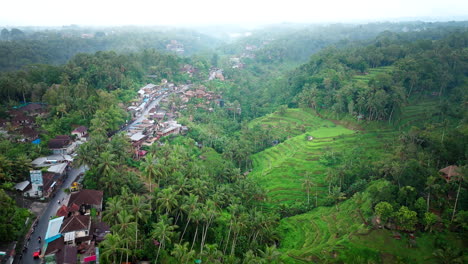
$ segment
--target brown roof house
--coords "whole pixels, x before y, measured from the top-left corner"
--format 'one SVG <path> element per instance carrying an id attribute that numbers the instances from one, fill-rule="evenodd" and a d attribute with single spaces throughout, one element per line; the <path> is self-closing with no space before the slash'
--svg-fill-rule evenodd
<path id="1" fill-rule="evenodd" d="M 91 224 L 91 219 L 89 215 L 74 215 L 65 219 L 60 229 L 60 233 L 63 235 L 65 243 L 75 245 L 78 243 L 85 243 L 89 244 L 92 237 L 90 234 Z"/>
<path id="2" fill-rule="evenodd" d="M 459 168 L 455 165 L 451 165 L 447 167 L 440 170 L 438 171 L 442 173 L 441 177 L 442 176 L 447 182 L 450 182 L 454 176 L 456 176 L 455 177 L 460 175 Z"/>
<path id="3" fill-rule="evenodd" d="M 88 128 L 84 126 L 79 126 L 70 133 L 73 135 L 75 135 L 78 140 L 82 141 L 86 141 L 86 138 L 88 134 L 88 132 L 87 134 Z"/>
<path id="4" fill-rule="evenodd" d="M 68 245 L 64 245 L 64 239 L 62 236 L 61 238 L 53 241 L 49 243 L 45 252 L 44 257 L 44 263 L 52 263 L 73 264 L 77 263 L 77 250 L 76 246 Z"/>
<path id="5" fill-rule="evenodd" d="M 59 135 L 55 137 L 56 138 L 50 140 L 48 144 L 49 149 L 52 150 L 53 154 L 57 155 L 58 154 L 71 154 L 74 150 L 76 146 L 76 144 L 71 140 L 70 136 L 64 135 Z"/>
<path id="6" fill-rule="evenodd" d="M 96 209 L 99 213 L 102 209 L 103 195 L 103 191 L 95 190 L 83 189 L 83 190 L 71 194 L 69 200 L 68 205 L 69 207 L 76 203 L 80 208 L 79 210 L 81 214 L 86 215 L 90 214 L 92 208 Z"/>

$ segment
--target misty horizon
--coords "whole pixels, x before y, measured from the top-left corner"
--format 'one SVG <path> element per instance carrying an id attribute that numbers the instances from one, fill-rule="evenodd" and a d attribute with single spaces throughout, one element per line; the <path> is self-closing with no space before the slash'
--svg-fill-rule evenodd
<path id="1" fill-rule="evenodd" d="M 325 3 L 312 3 L 300 0 L 282 1 L 252 1 L 242 0 L 234 2 L 219 2 L 211 0 L 191 1 L 180 1 L 176 3 L 170 3 L 166 2 L 156 3 L 144 0 L 137 0 L 128 5 L 105 0 L 97 2 L 86 0 L 79 3 L 65 4 L 61 1 L 56 0 L 36 1 L 21 0 L 4 4 L 0 19 L 0 25 L 4 27 L 58 27 L 72 25 L 99 27 L 126 26 L 158 26 L 197 27 L 222 25 L 227 26 L 240 26 L 249 28 L 281 23 L 304 24 L 357 23 L 388 22 L 401 22 L 421 20 L 431 22 L 464 20 L 468 19 L 468 5 L 465 1 L 453 0 L 443 1 L 404 1 L 382 2 L 366 0 L 348 1 L 332 0 Z"/>

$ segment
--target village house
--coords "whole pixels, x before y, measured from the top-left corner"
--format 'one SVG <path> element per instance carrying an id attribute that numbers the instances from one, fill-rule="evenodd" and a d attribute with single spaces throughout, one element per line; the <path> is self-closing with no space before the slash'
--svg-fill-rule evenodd
<path id="1" fill-rule="evenodd" d="M 20 112 L 21 111 L 30 116 L 41 116 L 48 112 L 45 104 L 41 103 L 29 103 L 21 107 L 17 108 Z"/>
<path id="2" fill-rule="evenodd" d="M 89 244 L 92 238 L 92 234 L 90 233 L 91 229 L 91 217 L 88 215 L 74 215 L 65 218 L 59 232 L 63 235 L 65 243 L 70 245 L 75 245 L 83 243 Z"/>
<path id="3" fill-rule="evenodd" d="M 138 91 L 140 98 L 149 98 L 154 91 L 156 90 L 157 86 L 151 83 L 143 87 Z"/>
<path id="4" fill-rule="evenodd" d="M 9 111 L 10 119 L 10 125 L 16 128 L 20 126 L 31 126 L 35 124 L 35 118 L 31 116 L 25 114 L 23 111 L 19 110 L 11 110 Z"/>
<path id="5" fill-rule="evenodd" d="M 42 186 L 43 192 L 43 197 L 49 197 L 56 190 L 61 186 L 62 182 L 62 177 L 52 172 L 44 172 L 43 174 L 42 172 L 43 182 L 43 188 Z"/>
<path id="6" fill-rule="evenodd" d="M 102 211 L 103 191 L 98 190 L 94 190 L 85 189 L 71 194 L 68 203 L 68 207 L 72 206 L 74 203 L 80 207 L 79 212 L 83 215 L 89 215 L 92 208 L 96 209 L 98 213 Z"/>
<path id="7" fill-rule="evenodd" d="M 460 175 L 459 168 L 459 167 L 455 165 L 451 165 L 449 166 L 444 168 L 438 171 L 442 173 L 441 176 L 442 177 L 448 182 L 450 182 L 453 178 L 458 176 Z"/>
<path id="8" fill-rule="evenodd" d="M 177 121 L 168 121 L 163 123 L 162 124 L 162 130 L 157 132 L 158 136 L 161 137 L 167 136 L 171 134 L 179 134 L 181 129 L 182 125 L 178 124 Z"/>
<path id="9" fill-rule="evenodd" d="M 45 167 L 49 167 L 53 165 L 55 165 L 59 163 L 68 163 L 73 162 L 73 158 L 69 155 L 59 154 L 55 154 L 57 155 L 50 155 L 45 157 L 41 157 L 37 158 L 31 162 L 32 166 L 36 168 Z"/>
<path id="10" fill-rule="evenodd" d="M 70 154 L 75 150 L 76 144 L 71 140 L 70 136 L 64 135 L 59 135 L 49 141 L 48 145 L 49 149 L 54 153 L 52 154 Z"/>
<path id="11" fill-rule="evenodd" d="M 82 141 L 86 141 L 86 139 L 88 135 L 87 130 L 88 132 L 88 128 L 84 126 L 79 126 L 70 133 L 73 135 L 75 135 L 78 140 Z"/>
<path id="12" fill-rule="evenodd" d="M 222 81 L 226 80 L 225 79 L 223 74 L 223 70 L 221 69 L 215 68 L 211 70 L 210 69 L 209 78 L 207 79 L 211 80 L 218 79 Z"/>

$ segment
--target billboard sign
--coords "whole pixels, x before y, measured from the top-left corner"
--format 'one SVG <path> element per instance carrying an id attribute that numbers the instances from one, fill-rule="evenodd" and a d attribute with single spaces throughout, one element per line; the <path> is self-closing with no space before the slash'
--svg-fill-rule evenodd
<path id="1" fill-rule="evenodd" d="M 31 183 L 34 184 L 41 185 L 43 184 L 42 171 L 38 170 L 32 170 L 31 172 L 30 170 L 30 175 Z"/>

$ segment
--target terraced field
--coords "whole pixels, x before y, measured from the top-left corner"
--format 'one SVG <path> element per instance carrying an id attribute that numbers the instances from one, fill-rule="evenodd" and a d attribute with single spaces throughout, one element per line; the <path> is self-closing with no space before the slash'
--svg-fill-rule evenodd
<path id="1" fill-rule="evenodd" d="M 407 131 L 411 129 L 412 126 L 420 126 L 429 121 L 434 120 L 437 116 L 437 101 L 433 99 L 434 100 L 426 100 L 419 102 L 414 102 L 407 106 L 403 107 L 399 122 L 398 121 L 396 125 L 396 129 L 403 131 Z"/>
<path id="2" fill-rule="evenodd" d="M 304 179 L 308 173 L 315 185 L 311 191 L 313 197 L 318 196 L 318 205 L 325 199 L 328 193 L 328 186 L 325 179 L 327 167 L 320 162 L 321 155 L 329 149 L 339 153 L 354 148 L 360 148 L 364 158 L 375 158 L 382 154 L 377 150 L 393 139 L 393 130 L 383 131 L 384 130 L 366 132 L 350 130 L 340 125 L 336 125 L 330 121 L 317 117 L 307 119 L 313 122 L 308 124 L 307 132 L 291 138 L 275 146 L 252 156 L 254 170 L 250 174 L 260 185 L 266 189 L 269 199 L 266 207 L 274 207 L 283 204 L 291 204 L 297 201 L 304 202 L 307 198 L 307 194 L 302 185 Z M 276 115 L 272 115 L 268 118 L 260 121 L 275 120 L 280 124 L 283 119 Z M 290 116 L 292 111 L 295 115 L 301 109 L 289 109 L 286 116 Z M 307 136 L 312 136 L 314 140 L 308 141 Z"/>
<path id="3" fill-rule="evenodd" d="M 364 75 L 355 75 L 353 78 L 354 81 L 361 81 L 366 83 L 373 77 L 381 73 L 389 73 L 393 70 L 393 66 L 384 66 L 386 67 L 381 67 L 369 69 L 368 73 Z"/>
<path id="4" fill-rule="evenodd" d="M 310 131 L 318 128 L 323 125 L 330 125 L 331 123 L 324 122 L 320 117 L 318 117 L 314 111 L 310 109 L 309 110 L 297 109 L 288 109 L 284 114 L 280 114 L 276 112 L 254 120 L 249 124 L 252 127 L 259 125 L 263 127 L 272 129 L 272 133 L 276 134 L 275 136 L 279 139 L 283 139 L 294 136 L 299 135 L 307 131 Z"/>
<path id="5" fill-rule="evenodd" d="M 308 193 L 302 188 L 302 183 L 307 173 L 311 175 L 312 181 L 316 184 L 311 191 L 311 201 L 317 192 L 319 206 L 325 200 L 328 193 L 328 186 L 326 180 L 326 173 L 327 167 L 320 162 L 321 155 L 328 150 L 332 149 L 336 152 L 343 152 L 353 148 L 361 148 L 361 158 L 372 160 L 386 155 L 382 149 L 386 146 L 391 145 L 398 135 L 398 128 L 393 128 L 366 130 L 352 130 L 317 117 L 307 118 L 310 123 L 304 124 L 308 128 L 306 132 L 292 137 L 273 147 L 252 156 L 254 167 L 253 171 L 249 174 L 267 190 L 268 198 L 265 208 L 272 208 L 285 204 L 291 204 L 297 201 L 306 202 Z M 388 264 L 396 261 L 395 256 L 413 259 L 413 263 L 424 263 L 423 256 L 431 255 L 426 246 L 423 252 L 399 254 L 407 247 L 407 241 L 394 241 L 388 231 L 374 231 L 369 233 L 366 227 L 360 219 L 354 199 L 350 199 L 339 205 L 339 211 L 332 207 L 319 207 L 305 214 L 283 219 L 278 230 L 282 237 L 281 241 L 280 250 L 284 253 L 282 257 L 285 263 L 321 263 L 326 259 L 342 258 L 353 263 L 360 263 L 370 261 L 378 261 L 386 258 Z M 423 115 L 424 111 L 419 110 L 435 103 L 423 102 L 407 109 L 409 114 L 402 116 L 401 124 L 409 127 L 421 124 L 419 115 Z M 261 120 L 255 120 L 260 124 L 274 120 L 274 125 L 284 125 L 291 116 L 311 115 L 311 113 L 298 114 L 299 109 L 289 109 L 283 117 L 275 114 Z M 311 141 L 306 140 L 309 135 L 315 138 Z M 382 237 L 386 237 L 386 243 L 381 242 Z M 386 248 L 386 244 L 391 244 L 392 248 Z M 420 242 L 434 240 L 430 238 Z M 412 116 L 419 116 L 415 120 Z"/>
<path id="6" fill-rule="evenodd" d="M 286 141 L 252 156 L 254 168 L 249 175 L 267 190 L 268 199 L 265 208 L 274 208 L 284 204 L 307 201 L 307 194 L 301 184 L 308 173 L 315 185 L 311 191 L 311 201 L 317 193 L 319 207 L 307 213 L 282 219 L 278 231 L 281 237 L 280 250 L 283 254 L 281 259 L 286 263 L 323 263 L 328 261 L 342 263 L 394 263 L 402 260 L 407 263 L 432 263 L 431 255 L 434 249 L 434 234 L 416 234 L 419 248 L 409 250 L 406 236 L 401 240 L 393 240 L 391 231 L 383 230 L 370 231 L 363 222 L 358 209 L 369 209 L 370 205 L 358 205 L 353 197 L 338 205 L 338 210 L 334 207 L 319 206 L 324 202 L 328 193 L 326 178 L 327 167 L 319 160 L 324 153 L 331 150 L 341 153 L 354 148 L 359 150 L 359 158 L 371 160 L 378 159 L 387 154 L 383 149 L 392 145 L 402 131 L 408 131 L 413 126 L 422 126 L 426 121 L 438 119 L 437 98 L 426 98 L 418 101 L 412 101 L 409 105 L 402 108 L 401 114 L 392 126 L 386 122 L 358 123 L 350 118 L 345 123 L 354 129 L 343 128 L 340 121 L 329 121 L 317 116 L 315 112 L 298 109 L 289 109 L 282 115 L 275 113 L 253 121 L 251 125 L 269 126 L 282 132 Z M 371 77 L 384 72 L 390 72 L 392 67 L 382 67 L 370 70 L 368 75 L 356 75 L 352 81 L 368 82 Z M 307 136 L 314 136 L 312 141 L 307 140 Z M 446 238 L 452 240 L 457 238 Z"/>
<path id="7" fill-rule="evenodd" d="M 435 250 L 433 241 L 437 235 L 462 247 L 463 247 L 463 240 L 450 234 L 440 234 L 420 233 L 416 234 L 417 247 L 409 248 L 408 237 L 403 234 L 402 239 L 398 240 L 392 237 L 392 232 L 384 229 L 372 230 L 365 225 L 361 219 L 358 208 L 365 209 L 366 204 L 358 205 L 354 197 L 338 205 L 338 210 L 334 207 L 320 207 L 308 213 L 287 218 L 282 220 L 278 229 L 282 236 L 280 249 L 283 254 L 281 259 L 287 264 L 314 263 L 435 263 L 434 259 L 430 257 Z"/>

